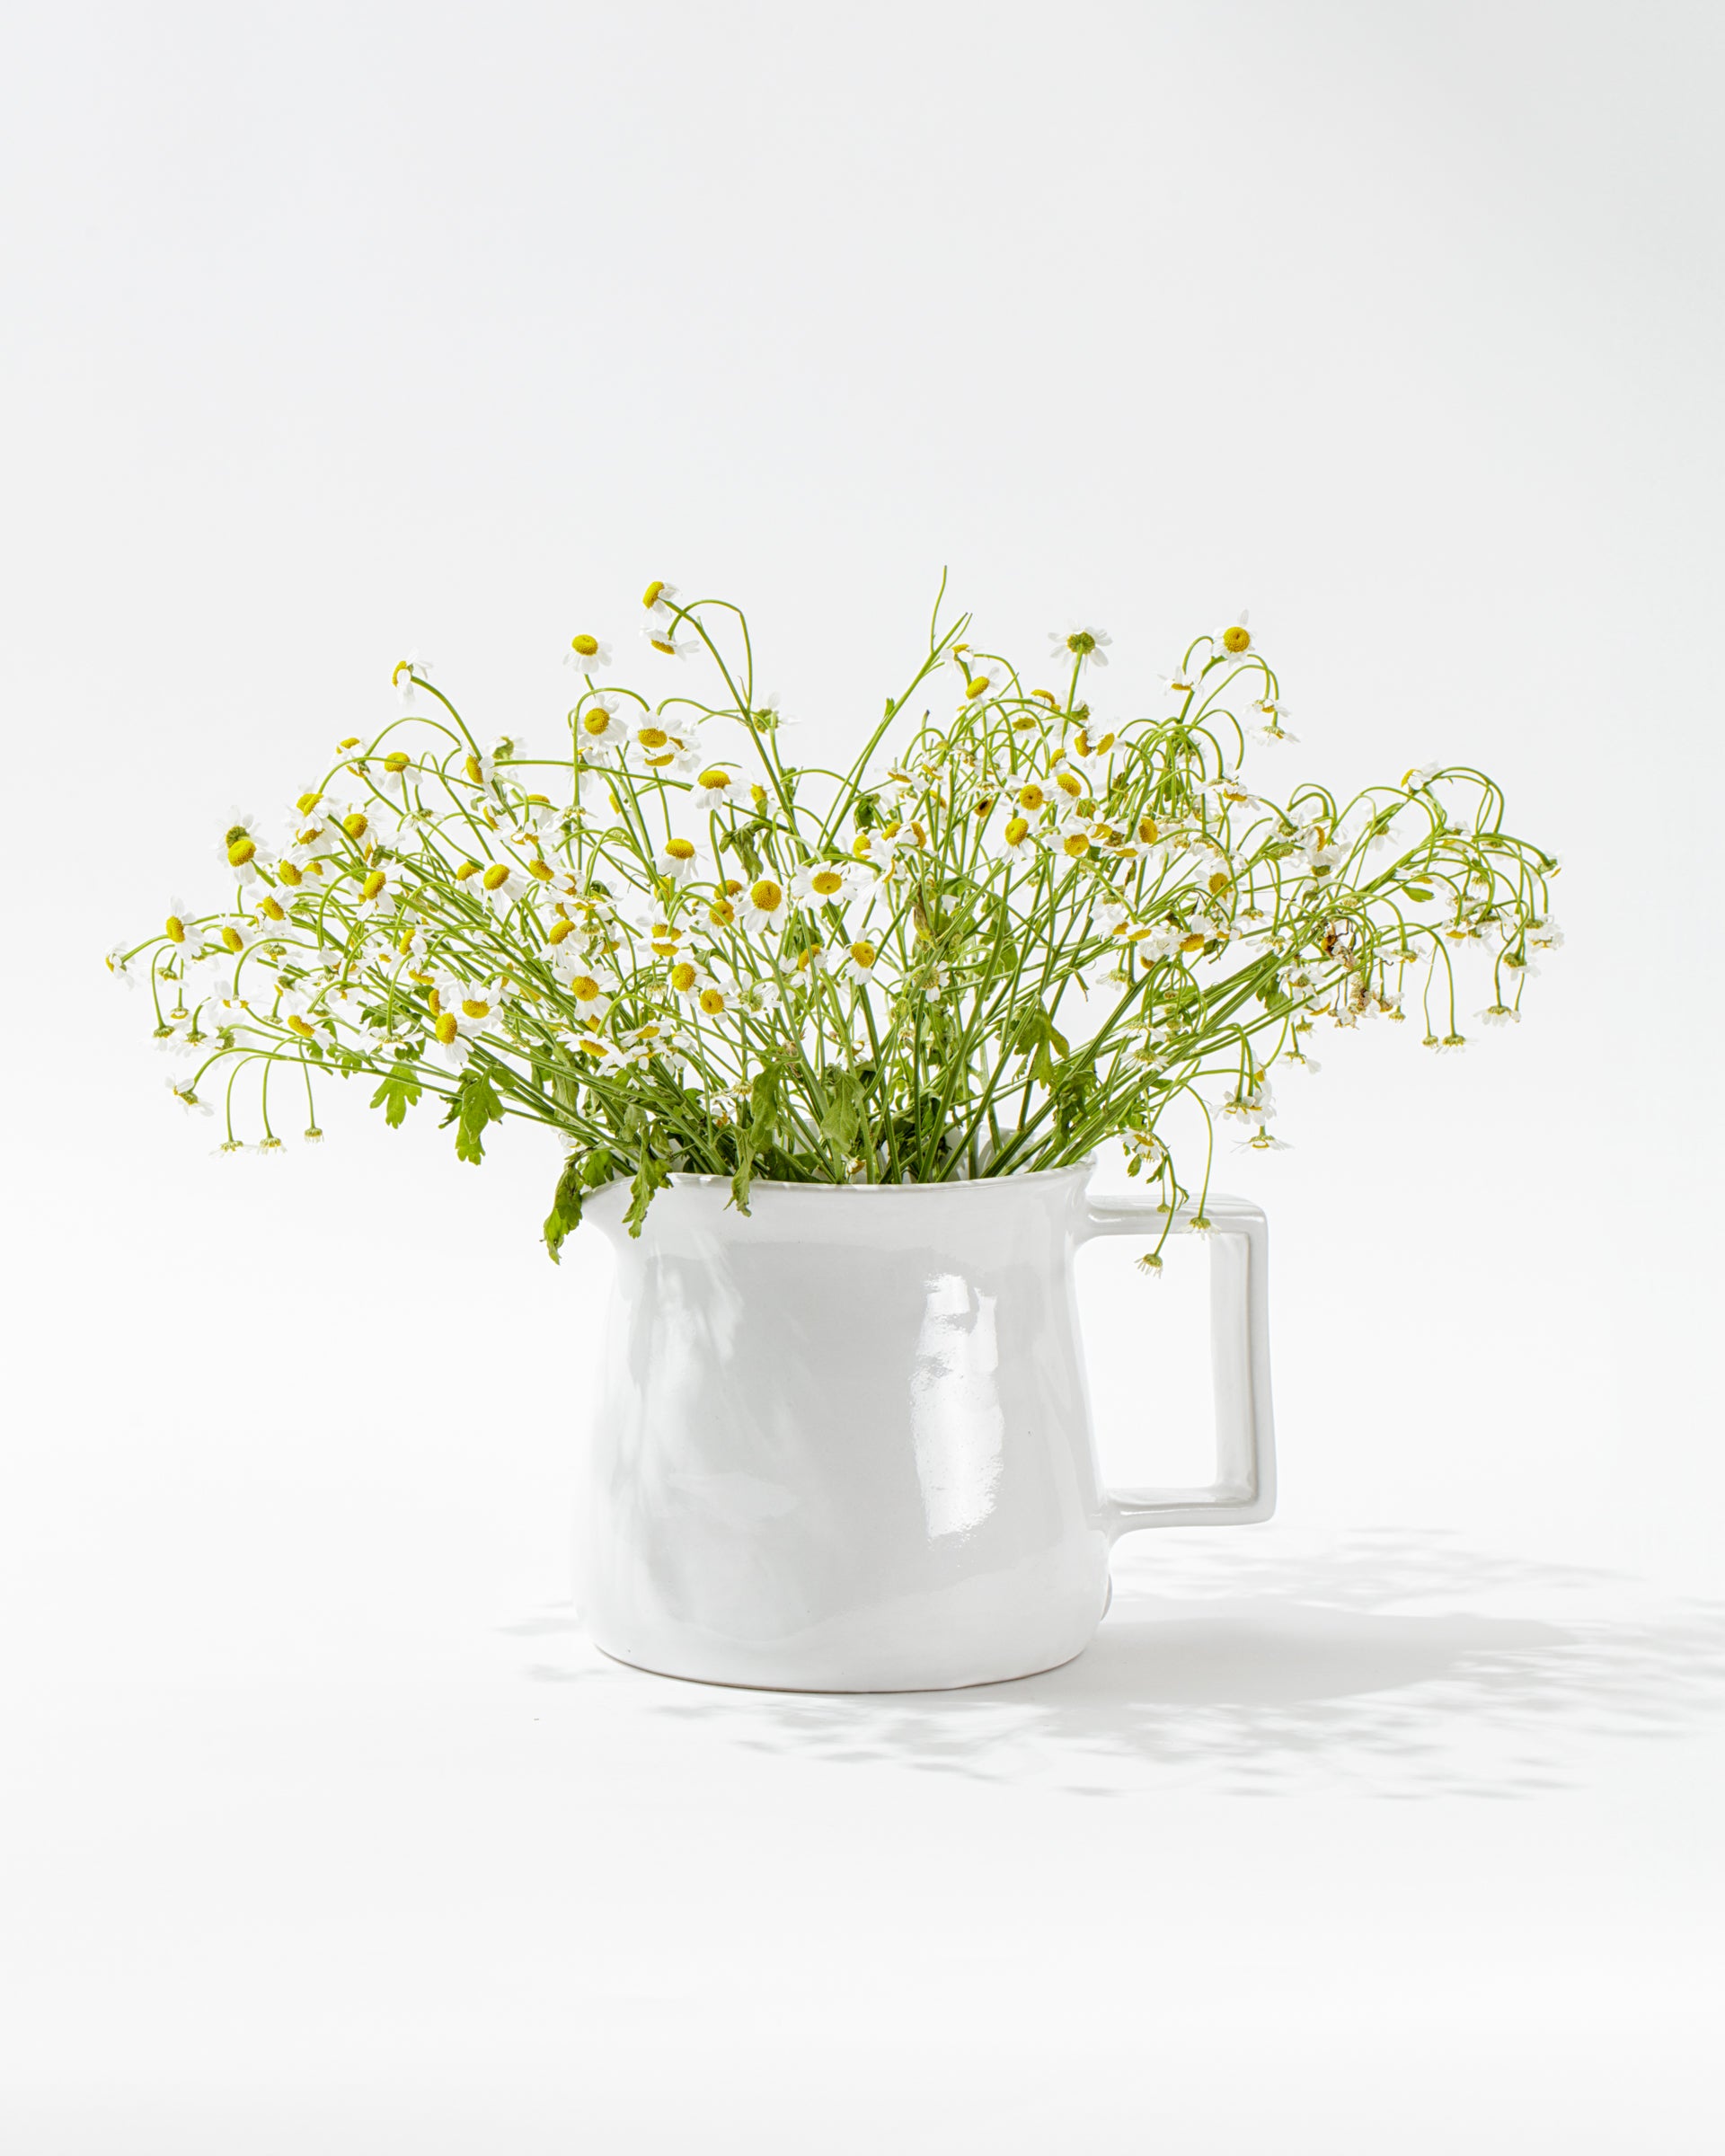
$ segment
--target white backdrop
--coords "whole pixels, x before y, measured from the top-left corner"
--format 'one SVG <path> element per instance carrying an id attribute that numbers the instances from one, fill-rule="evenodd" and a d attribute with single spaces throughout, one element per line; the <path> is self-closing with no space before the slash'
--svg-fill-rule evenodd
<path id="1" fill-rule="evenodd" d="M 1695 2046 L 1716 2017 L 1721 1462 L 1711 1366 L 1720 1284 L 1715 983 L 1721 25 L 1715 9 L 1678 4 L 620 5 L 16 8 L 0 78 L 6 296 L 4 680 L 13 817 L 5 1561 L 12 2055 L 0 2090 L 34 2151 L 730 2147 L 1039 2147 L 1064 2127 L 1163 2127 L 1184 2147 L 1712 2149 L 1725 2120 Z M 555 1156 L 525 1137 L 472 1171 L 435 1135 L 330 1105 L 330 1142 L 279 1167 L 217 1162 L 167 1104 L 141 1006 L 108 987 L 100 954 L 198 884 L 231 800 L 276 812 L 337 737 L 381 715 L 393 662 L 415 643 L 479 727 L 556 738 L 572 629 L 632 630 L 649 576 L 743 601 L 773 681 L 817 744 L 862 724 L 914 655 L 942 564 L 987 641 L 1027 650 L 1074 612 L 1114 633 L 1110 698 L 1133 711 L 1188 637 L 1245 602 L 1305 737 L 1278 774 L 1363 783 L 1438 754 L 1492 770 L 1517 828 L 1560 850 L 1567 934 L 1516 1033 L 1437 1063 L 1404 1037 L 1338 1036 L 1283 1093 L 1288 1153 L 1231 1164 L 1272 1216 L 1283 1520 L 1250 1534 L 1138 1538 L 1099 1646 L 1068 1674 L 956 1701 L 790 1703 L 660 1684 L 595 1662 L 565 1601 L 597 1259 L 548 1268 L 535 1242 Z M 1186 1286 L 1148 1291 L 1097 1259 L 1091 1302 L 1109 1465 L 1125 1480 L 1178 1445 L 1193 1384 Z M 1152 1380 L 1181 1404 L 1159 1434 L 1134 1427 Z"/>

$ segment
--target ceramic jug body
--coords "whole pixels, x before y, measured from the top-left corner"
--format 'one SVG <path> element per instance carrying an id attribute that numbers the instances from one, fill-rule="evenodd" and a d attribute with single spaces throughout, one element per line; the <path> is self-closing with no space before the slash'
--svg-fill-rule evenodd
<path id="1" fill-rule="evenodd" d="M 1083 1651 L 1107 1605 L 1109 1546 L 1119 1533 L 1172 1517 L 1266 1518 L 1272 1504 L 1261 1215 L 1252 1207 L 1209 1206 L 1220 1232 L 1216 1305 L 1223 1480 L 1206 1492 L 1109 1494 L 1100 1487 L 1072 1281 L 1075 1250 L 1095 1233 L 1156 1233 L 1163 1218 L 1139 1205 L 1087 1200 L 1085 1166 L 1049 1173 L 933 1185 L 755 1185 L 745 1217 L 722 1178 L 677 1177 L 655 1199 L 638 1240 L 623 1230 L 626 1187 L 607 1186 L 587 1208 L 617 1254 L 605 1374 L 591 1447 L 583 1536 L 582 1602 L 596 1643 L 615 1658 L 668 1674 L 733 1684 L 824 1691 L 912 1690 L 975 1684 L 1047 1669 Z"/>

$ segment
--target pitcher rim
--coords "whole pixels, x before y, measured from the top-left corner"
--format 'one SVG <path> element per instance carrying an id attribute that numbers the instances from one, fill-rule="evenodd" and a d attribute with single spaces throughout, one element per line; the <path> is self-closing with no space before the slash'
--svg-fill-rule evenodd
<path id="1" fill-rule="evenodd" d="M 795 1181 L 757 1177 L 751 1181 L 751 1190 L 768 1190 L 801 1194 L 926 1194 L 1017 1187 L 1035 1181 L 1048 1181 L 1082 1175 L 1087 1178 L 1097 1167 L 1098 1156 L 1093 1153 L 1065 1167 L 930 1182 L 833 1182 Z M 731 1179 L 721 1174 L 672 1171 L 668 1180 L 672 1188 L 730 1189 Z"/>

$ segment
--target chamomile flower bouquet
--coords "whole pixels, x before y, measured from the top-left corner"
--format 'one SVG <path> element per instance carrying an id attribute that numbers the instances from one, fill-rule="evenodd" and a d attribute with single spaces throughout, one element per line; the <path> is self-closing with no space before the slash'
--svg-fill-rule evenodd
<path id="1" fill-rule="evenodd" d="M 1538 954 L 1561 941 L 1549 906 L 1554 857 L 1505 831 L 1499 790 L 1474 769 L 1426 767 L 1345 800 L 1310 783 L 1275 801 L 1244 767 L 1289 735 L 1278 678 L 1241 615 L 1189 646 L 1150 715 L 1118 720 L 1097 707 L 1110 637 L 1087 625 L 1060 631 L 1031 672 L 969 641 L 969 616 L 931 622 L 927 651 L 841 771 L 796 762 L 774 702 L 760 694 L 744 614 L 654 581 L 645 591 L 646 665 L 666 669 L 669 691 L 621 685 L 606 641 L 577 633 L 566 738 L 548 757 L 477 734 L 419 658 L 394 667 L 400 711 L 375 737 L 344 738 L 274 836 L 250 814 L 232 813 L 215 846 L 226 898 L 210 909 L 172 900 L 155 935 L 109 954 L 115 972 L 148 985 L 176 1099 L 192 1114 L 222 1114 L 222 1152 L 280 1150 L 279 1127 L 328 1078 L 364 1078 L 388 1125 L 435 1107 L 464 1162 L 482 1161 L 488 1127 L 514 1116 L 550 1127 L 567 1151 L 543 1236 L 554 1259 L 592 1188 L 626 1178 L 632 1231 L 673 1172 L 725 1177 L 744 1214 L 755 1179 L 838 1183 L 995 1178 L 1070 1165 L 1114 1140 L 1167 1207 L 1203 1213 L 1220 1125 L 1269 1150 L 1276 1065 L 1305 1063 L 1314 1026 L 1413 1017 L 1428 1049 L 1459 1048 L 1458 966 L 1484 957 L 1488 1025 L 1514 1021 Z"/>

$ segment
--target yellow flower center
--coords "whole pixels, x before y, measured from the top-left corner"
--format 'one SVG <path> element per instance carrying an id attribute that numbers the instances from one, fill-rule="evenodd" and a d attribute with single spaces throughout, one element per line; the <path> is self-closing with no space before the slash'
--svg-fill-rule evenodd
<path id="1" fill-rule="evenodd" d="M 722 992 L 717 988 L 710 987 L 702 991 L 698 998 L 699 1008 L 709 1016 L 721 1014 L 726 1006 L 726 1000 Z"/>
<path id="2" fill-rule="evenodd" d="M 967 699 L 973 700 L 986 694 L 991 685 L 986 676 L 978 676 L 969 677 L 967 681 L 966 689 Z"/>
<path id="3" fill-rule="evenodd" d="M 579 633 L 571 639 L 571 648 L 578 656 L 589 658 L 597 655 L 599 649 L 598 640 L 590 634 Z"/>
<path id="4" fill-rule="evenodd" d="M 858 941 L 850 946 L 852 959 L 861 968 L 869 969 L 875 964 L 878 955 L 876 948 L 871 941 Z"/>
<path id="5" fill-rule="evenodd" d="M 664 747 L 668 743 L 668 736 L 663 729 L 651 726 L 641 728 L 636 738 L 646 748 L 655 750 Z"/>
<path id="6" fill-rule="evenodd" d="M 183 943 L 186 939 L 186 931 L 182 922 L 178 916 L 169 915 L 165 923 L 165 932 L 170 941 L 175 944 Z"/>
<path id="7" fill-rule="evenodd" d="M 853 856 L 861 861 L 867 861 L 871 858 L 872 851 L 871 839 L 867 832 L 859 832 L 854 839 L 852 849 Z"/>
<path id="8" fill-rule="evenodd" d="M 1021 790 L 1018 798 L 1022 809 L 1033 814 L 1042 808 L 1046 798 L 1040 787 L 1031 782 Z"/>
<path id="9" fill-rule="evenodd" d="M 279 922 L 285 921 L 287 917 L 285 910 L 278 900 L 272 896 L 267 894 L 260 900 L 260 910 L 270 919 Z"/>
<path id="10" fill-rule="evenodd" d="M 547 937 L 548 941 L 553 947 L 559 944 L 573 932 L 573 924 L 567 917 L 559 917 L 551 923 Z"/>
<path id="11" fill-rule="evenodd" d="M 439 992 L 434 986 L 428 993 L 428 1006 L 430 1012 L 434 1017 L 440 1015 L 444 1010 Z"/>
<path id="12" fill-rule="evenodd" d="M 438 1016 L 434 1025 L 434 1036 L 441 1045 L 447 1046 L 453 1043 L 457 1036 L 458 1029 L 456 1019 L 453 1014 L 445 1012 Z"/>
<path id="13" fill-rule="evenodd" d="M 236 868 L 243 866 L 253 860 L 256 853 L 255 843 L 248 836 L 243 836 L 231 842 L 226 848 L 226 857 L 229 864 Z"/>
<path id="14" fill-rule="evenodd" d="M 500 888 L 509 879 L 510 870 L 507 863 L 494 862 L 485 869 L 482 877 L 482 887 L 488 891 L 494 892 Z"/>
<path id="15" fill-rule="evenodd" d="M 602 992 L 596 978 L 587 976 L 574 977 L 571 984 L 570 992 L 573 999 L 579 1003 L 589 1003 L 598 1000 Z"/>
<path id="16" fill-rule="evenodd" d="M 657 637 L 649 639 L 652 648 L 667 655 L 676 655 L 676 646 L 672 641 Z"/>
<path id="17" fill-rule="evenodd" d="M 763 878 L 756 881 L 750 888 L 749 896 L 752 904 L 760 911 L 770 913 L 778 909 L 783 902 L 783 892 L 777 884 L 769 879 Z"/>
<path id="18" fill-rule="evenodd" d="M 365 879 L 361 888 L 362 900 L 374 900 L 384 889 L 387 879 L 384 871 L 374 870 Z"/>
<path id="19" fill-rule="evenodd" d="M 488 1001 L 473 998 L 463 998 L 461 1004 L 462 1013 L 471 1020 L 480 1020 L 487 1018 L 492 1014 L 493 1007 Z"/>
<path id="20" fill-rule="evenodd" d="M 844 888 L 844 879 L 842 874 L 834 870 L 823 870 L 816 872 L 810 879 L 810 888 L 815 894 L 824 898 L 831 897 Z"/>
<path id="21" fill-rule="evenodd" d="M 1225 873 L 1218 871 L 1212 874 L 1208 879 L 1208 888 L 1213 895 L 1220 895 L 1230 888 L 1232 879 Z"/>
<path id="22" fill-rule="evenodd" d="M 482 783 L 483 776 L 482 767 L 477 756 L 471 755 L 464 759 L 464 769 L 466 776 L 471 782 L 476 785 Z"/>
<path id="23" fill-rule="evenodd" d="M 735 920 L 735 908 L 727 898 L 720 898 L 708 909 L 708 919 L 715 925 L 731 925 Z"/>
<path id="24" fill-rule="evenodd" d="M 698 782 L 703 788 L 714 791 L 721 791 L 729 788 L 731 782 L 730 775 L 721 769 L 713 766 L 699 773 Z"/>
<path id="25" fill-rule="evenodd" d="M 456 880 L 465 880 L 479 873 L 481 865 L 474 861 L 467 860 L 463 862 L 456 871 Z"/>
<path id="26" fill-rule="evenodd" d="M 408 767 L 410 757 L 405 752 L 397 751 L 390 754 L 383 760 L 385 772 L 397 776 Z M 302 812 L 309 813 L 314 802 L 305 802 Z"/>
<path id="27" fill-rule="evenodd" d="M 650 609 L 656 605 L 666 588 L 665 580 L 653 580 L 649 583 L 645 589 L 642 598 L 643 607 Z"/>
<path id="28" fill-rule="evenodd" d="M 696 848 L 693 843 L 684 838 L 674 837 L 667 841 L 665 851 L 668 858 L 679 862 L 686 862 L 694 859 Z"/>
<path id="29" fill-rule="evenodd" d="M 291 888 L 299 886 L 304 880 L 301 870 L 293 862 L 282 862 L 278 865 L 277 875 L 279 881 Z"/>
<path id="30" fill-rule="evenodd" d="M 1017 845 L 1026 837 L 1030 826 L 1027 819 L 1022 815 L 1010 818 L 1004 827 L 1004 840 L 1010 845 Z"/>
<path id="31" fill-rule="evenodd" d="M 1224 649 L 1231 654 L 1237 655 L 1245 651 L 1251 645 L 1250 633 L 1244 626 L 1234 625 L 1225 630 L 1221 640 Z"/>
<path id="32" fill-rule="evenodd" d="M 303 1038 L 311 1039 L 315 1038 L 315 1028 L 299 1015 L 290 1015 L 287 1021 L 288 1029 Z"/>
<path id="33" fill-rule="evenodd" d="M 229 952 L 237 953 L 243 950 L 243 939 L 238 931 L 231 925 L 225 925 L 221 932 L 223 941 Z"/>
<path id="34" fill-rule="evenodd" d="M 298 812 L 308 817 L 318 805 L 323 797 L 321 792 L 309 792 L 299 796 L 296 805 Z"/>
<path id="35" fill-rule="evenodd" d="M 681 961 L 672 968 L 669 978 L 672 988 L 680 993 L 686 993 L 693 987 L 697 976 L 694 966 L 687 961 Z"/>
<path id="36" fill-rule="evenodd" d="M 549 882 L 553 880 L 553 870 L 541 859 L 535 857 L 527 862 L 527 873 L 542 882 Z"/>
<path id="37" fill-rule="evenodd" d="M 1203 948 L 1206 939 L 1200 932 L 1191 932 L 1183 937 L 1179 943 L 1179 949 L 1183 953 L 1190 953 L 1199 951 Z"/>
<path id="38" fill-rule="evenodd" d="M 576 1045 L 579 1048 L 595 1057 L 602 1057 L 606 1052 L 606 1045 L 603 1040 L 588 1036 L 578 1038 Z"/>
<path id="39" fill-rule="evenodd" d="M 1069 771 L 1062 771 L 1055 775 L 1055 783 L 1058 790 L 1070 798 L 1076 799 L 1084 793 L 1084 782 Z"/>
<path id="40" fill-rule="evenodd" d="M 364 836 L 368 827 L 368 818 L 362 813 L 357 811 L 342 819 L 342 828 L 346 835 L 356 841 Z"/>
<path id="41" fill-rule="evenodd" d="M 403 676 L 411 674 L 413 662 L 404 659 L 396 664 L 392 673 L 392 685 L 399 686 Z"/>
<path id="42" fill-rule="evenodd" d="M 1090 841 L 1084 833 L 1075 832 L 1067 835 L 1063 842 L 1063 849 L 1066 855 L 1074 859 L 1083 858 L 1090 850 Z"/>
<path id="43" fill-rule="evenodd" d="M 1139 840 L 1147 844 L 1154 844 L 1159 837 L 1159 828 L 1153 818 L 1146 817 L 1140 820 L 1137 829 Z"/>

